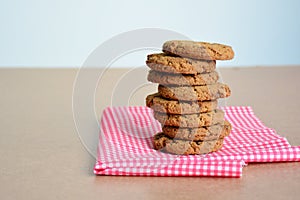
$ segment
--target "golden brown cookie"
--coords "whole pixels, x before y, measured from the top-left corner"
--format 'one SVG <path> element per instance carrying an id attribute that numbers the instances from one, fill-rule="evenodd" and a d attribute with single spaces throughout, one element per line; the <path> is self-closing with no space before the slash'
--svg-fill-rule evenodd
<path id="1" fill-rule="evenodd" d="M 224 123 L 220 124 L 218 124 L 206 127 L 188 128 L 165 126 L 162 127 L 162 132 L 166 135 L 171 138 L 184 140 L 197 141 L 202 140 L 200 141 L 213 140 L 220 139 L 225 137 L 229 135 L 231 130 L 231 125 L 228 121 L 224 121 Z"/>
<path id="2" fill-rule="evenodd" d="M 155 112 L 159 112 L 173 114 L 187 114 L 202 113 L 211 111 L 216 109 L 218 105 L 218 104 L 217 100 L 207 101 L 192 101 L 188 102 L 184 101 L 172 100 L 161 97 L 159 93 L 153 93 L 155 94 L 151 94 L 146 97 L 146 106 L 152 108 Z"/>
<path id="3" fill-rule="evenodd" d="M 162 72 L 170 73 L 185 74 L 191 74 L 206 73 L 214 71 L 216 68 L 216 63 L 215 61 L 197 60 L 175 56 L 171 56 L 165 53 L 161 53 L 157 54 L 151 54 L 147 56 L 147 60 L 146 62 L 147 66 L 154 70 Z"/>
<path id="4" fill-rule="evenodd" d="M 199 74 L 191 75 L 175 74 L 165 73 L 153 70 L 150 70 L 148 76 L 148 81 L 155 83 L 158 83 L 164 85 L 185 86 L 190 85 L 188 86 L 204 85 L 213 84 L 217 82 L 219 78 L 219 74 L 215 71 L 208 73 Z"/>
<path id="5" fill-rule="evenodd" d="M 201 86 L 168 86 L 168 87 L 161 85 L 158 86 L 158 91 L 161 96 L 168 99 L 180 100 L 189 101 L 194 101 L 198 100 L 199 101 L 214 100 L 220 98 L 224 98 L 230 96 L 231 92 L 229 87 L 225 84 L 221 83 L 216 83 L 216 84 Z"/>
<path id="6" fill-rule="evenodd" d="M 229 60 L 233 58 L 234 56 L 234 52 L 231 47 L 226 45 L 214 43 L 200 42 L 184 40 L 171 40 L 173 41 L 168 41 L 163 44 L 163 51 L 170 54 L 176 55 L 182 57 L 197 59 L 206 60 Z"/>
<path id="7" fill-rule="evenodd" d="M 210 112 L 205 113 L 191 114 L 187 115 L 175 114 L 169 114 L 157 112 L 154 112 L 154 118 L 159 121 L 162 125 L 162 126 L 166 126 L 185 127 L 192 128 L 205 126 L 209 126 L 222 123 L 224 120 L 224 112 L 221 110 L 217 109 Z"/>
<path id="8" fill-rule="evenodd" d="M 206 154 L 212 152 L 214 152 L 222 148 L 223 143 L 223 139 L 214 140 L 206 141 L 192 141 L 178 140 L 172 139 L 164 134 L 165 133 L 157 133 L 154 137 L 153 141 L 154 147 L 157 150 L 162 150 L 162 151 L 174 154 L 181 155 Z"/>

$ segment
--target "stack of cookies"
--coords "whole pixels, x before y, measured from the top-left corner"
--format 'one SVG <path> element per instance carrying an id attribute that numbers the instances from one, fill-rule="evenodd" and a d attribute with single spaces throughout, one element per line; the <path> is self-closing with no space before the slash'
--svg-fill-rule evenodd
<path id="1" fill-rule="evenodd" d="M 158 133 L 154 135 L 154 148 L 166 152 L 176 154 L 204 154 L 219 150 L 222 146 L 224 138 L 229 135 L 231 128 L 230 123 L 224 119 L 224 112 L 218 108 L 218 99 L 230 96 L 230 88 L 225 84 L 218 82 L 219 76 L 216 70 L 216 60 L 229 60 L 233 58 L 234 53 L 231 47 L 226 45 L 201 42 L 187 41 L 166 41 L 163 46 L 163 53 L 148 55 L 146 63 L 151 69 L 148 75 L 148 80 L 154 83 L 158 83 L 158 93 L 152 94 L 147 96 L 146 101 L 147 106 L 152 108 L 154 112 L 154 118 L 160 122 L 162 126 L 162 132 Z"/>

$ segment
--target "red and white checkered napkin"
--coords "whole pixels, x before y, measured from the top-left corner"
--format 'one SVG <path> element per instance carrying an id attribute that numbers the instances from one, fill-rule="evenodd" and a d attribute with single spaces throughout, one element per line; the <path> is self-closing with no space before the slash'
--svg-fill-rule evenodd
<path id="1" fill-rule="evenodd" d="M 230 135 L 225 138 L 222 149 L 217 152 L 204 155 L 173 155 L 157 151 L 153 149 L 152 140 L 152 136 L 161 130 L 160 124 L 153 118 L 152 110 L 146 107 L 109 107 L 104 110 L 101 122 L 101 130 L 99 136 L 98 157 L 94 169 L 94 173 L 98 175 L 162 176 L 213 176 L 236 177 L 242 176 L 242 167 L 251 162 L 265 162 L 300 161 L 300 146 L 292 147 L 288 142 L 286 138 L 280 136 L 272 129 L 265 126 L 254 114 L 251 107 L 226 107 L 222 108 L 225 112 L 225 118 L 230 121 L 233 127 Z"/>

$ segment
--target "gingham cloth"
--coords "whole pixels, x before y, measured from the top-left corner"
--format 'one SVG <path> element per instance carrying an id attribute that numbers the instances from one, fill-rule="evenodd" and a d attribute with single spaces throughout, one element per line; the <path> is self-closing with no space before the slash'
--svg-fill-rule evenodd
<path id="1" fill-rule="evenodd" d="M 101 128 L 99 136 L 98 155 L 94 170 L 95 175 L 116 175 L 139 176 L 211 176 L 238 177 L 242 176 L 242 169 L 247 163 L 254 162 L 265 162 L 300 161 L 300 146 L 293 147 L 288 143 L 287 139 L 276 134 L 275 130 L 267 127 L 255 116 L 251 107 L 226 107 L 222 108 L 225 112 L 225 118 L 231 123 L 233 127 L 229 136 L 225 138 L 222 149 L 217 152 L 204 155 L 173 155 L 154 150 L 152 142 L 152 136 L 161 130 L 161 126 L 153 117 L 153 111 L 146 107 L 109 107 L 104 110 L 101 120 Z"/>

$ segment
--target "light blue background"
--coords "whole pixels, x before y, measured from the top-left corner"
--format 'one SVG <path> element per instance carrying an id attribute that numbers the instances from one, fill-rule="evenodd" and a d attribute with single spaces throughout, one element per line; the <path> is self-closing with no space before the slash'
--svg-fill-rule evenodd
<path id="1" fill-rule="evenodd" d="M 156 0 L 148 1 L 129 0 L 125 1 L 67 0 L 9 0 L 0 2 L 0 66 L 7 67 L 11 66 L 64 67 L 79 67 L 93 50 L 104 41 L 122 32 L 144 27 L 170 29 L 182 33 L 195 40 L 225 43 L 233 46 L 236 56 L 234 60 L 220 63 L 220 65 L 227 66 L 293 65 L 300 65 L 300 1 L 294 0 L 250 0 L 246 1 L 230 0 L 208 0 L 204 1 L 190 0 L 181 1 L 177 0 L 169 1 Z M 140 65 L 144 63 L 146 52 L 139 52 L 119 60 L 114 66 L 127 66 Z"/>

